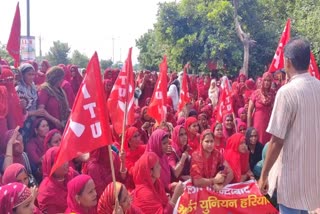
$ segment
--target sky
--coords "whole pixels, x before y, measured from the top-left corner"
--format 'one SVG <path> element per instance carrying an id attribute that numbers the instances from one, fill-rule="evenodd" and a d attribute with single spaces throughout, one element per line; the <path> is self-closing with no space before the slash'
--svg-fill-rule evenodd
<path id="1" fill-rule="evenodd" d="M 30 0 L 30 34 L 36 38 L 36 55 L 39 56 L 39 39 L 41 36 L 42 44 L 42 51 L 43 55 L 47 53 L 53 42 L 59 40 L 68 44 L 72 51 L 77 50 L 85 54 L 90 58 L 96 50 L 100 59 L 113 59 L 113 46 L 115 61 L 124 61 L 127 55 L 129 48 L 133 46 L 133 63 L 137 63 L 137 58 L 139 51 L 135 46 L 135 40 L 152 28 L 156 20 L 156 16 L 159 2 L 168 2 L 174 0 L 92 0 L 88 1 L 82 0 Z M 5 45 L 8 40 L 15 11 L 17 0 L 1 0 L 0 15 L 0 42 Z M 19 1 L 21 20 L 21 35 L 27 35 L 26 0 Z"/>

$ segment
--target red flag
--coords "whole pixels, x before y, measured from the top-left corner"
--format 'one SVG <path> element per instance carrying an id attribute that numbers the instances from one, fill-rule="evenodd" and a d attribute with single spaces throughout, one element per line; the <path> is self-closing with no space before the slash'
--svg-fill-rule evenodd
<path id="1" fill-rule="evenodd" d="M 121 134 L 122 130 L 123 123 L 125 118 L 125 113 L 127 113 L 126 125 L 130 125 L 134 123 L 134 88 L 135 90 L 134 84 L 133 73 L 132 62 L 131 58 L 132 48 L 130 48 L 129 51 L 128 56 L 123 67 L 116 80 L 109 97 L 108 102 L 108 108 L 110 111 L 110 117 L 114 128 L 117 134 Z"/>
<path id="2" fill-rule="evenodd" d="M 190 98 L 188 86 L 187 75 L 187 69 L 189 66 L 189 64 L 187 64 L 184 68 L 184 70 L 182 82 L 182 86 L 180 91 L 180 95 L 178 108 L 178 112 L 182 112 L 181 111 L 186 104 L 190 102 Z"/>
<path id="3" fill-rule="evenodd" d="M 310 63 L 309 68 L 308 70 L 311 75 L 315 77 L 319 80 L 320 80 L 320 76 L 317 63 L 316 62 L 315 58 L 312 52 L 310 52 Z"/>
<path id="4" fill-rule="evenodd" d="M 218 105 L 217 120 L 217 121 L 222 122 L 224 114 L 231 114 L 233 113 L 232 102 L 232 92 L 231 87 L 230 87 L 228 78 L 226 78 L 223 87 L 221 87 L 222 90 Z"/>
<path id="5" fill-rule="evenodd" d="M 14 66 L 17 68 L 19 66 L 20 62 L 20 45 L 21 27 L 21 23 L 20 14 L 19 3 L 18 1 L 16 8 L 16 10 L 12 26 L 10 35 L 6 48 L 9 54 L 11 55 L 14 60 Z"/>
<path id="6" fill-rule="evenodd" d="M 292 20 L 288 19 L 285 27 L 281 37 L 275 54 L 268 71 L 272 73 L 283 68 L 284 68 L 284 47 L 290 39 L 290 31 L 291 21 Z"/>
<path id="7" fill-rule="evenodd" d="M 167 69 L 168 69 L 166 56 L 164 56 L 163 60 L 159 67 L 160 67 L 160 74 L 157 81 L 156 86 L 153 93 L 148 109 L 148 115 L 152 117 L 156 120 L 159 125 L 161 122 L 166 120 L 166 112 L 167 90 Z"/>
<path id="8" fill-rule="evenodd" d="M 80 154 L 90 152 L 101 147 L 112 143 L 108 115 L 106 110 L 104 89 L 101 77 L 99 61 L 97 53 L 95 53 L 91 59 L 88 65 L 86 74 L 81 84 L 73 106 L 71 114 L 62 137 L 60 149 L 56 160 L 51 172 L 51 174 L 60 166 L 76 157 Z"/>

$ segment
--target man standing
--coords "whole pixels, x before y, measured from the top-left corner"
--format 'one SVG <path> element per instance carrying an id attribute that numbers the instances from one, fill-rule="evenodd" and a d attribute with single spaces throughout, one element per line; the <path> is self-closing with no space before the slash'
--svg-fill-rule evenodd
<path id="1" fill-rule="evenodd" d="M 290 214 L 307 213 L 307 210 L 314 210 L 320 206 L 320 106 L 320 81 L 313 77 L 308 73 L 308 69 L 310 60 L 310 45 L 306 40 L 299 38 L 290 40 L 285 47 L 284 52 L 285 61 L 284 65 L 286 73 L 289 79 L 287 84 L 281 87 L 277 93 L 273 110 L 267 130 L 272 136 L 259 182 L 259 186 L 262 193 L 266 194 L 268 187 L 268 173 L 281 152 L 282 152 L 282 157 L 280 161 L 277 184 L 277 196 L 281 214 Z"/>

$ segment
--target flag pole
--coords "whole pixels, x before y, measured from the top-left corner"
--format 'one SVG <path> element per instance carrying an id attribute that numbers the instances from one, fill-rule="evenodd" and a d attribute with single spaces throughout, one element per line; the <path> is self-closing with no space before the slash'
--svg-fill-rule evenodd
<path id="1" fill-rule="evenodd" d="M 236 119 L 234 111 L 232 114 L 233 118 L 233 124 L 234 122 L 236 132 L 238 132 L 237 127 Z"/>
<path id="2" fill-rule="evenodd" d="M 110 163 L 112 175 L 112 180 L 114 188 L 115 203 L 115 207 L 114 210 L 118 210 L 119 202 L 117 195 L 116 186 L 116 181 L 115 172 L 113 160 L 113 156 L 112 152 L 111 145 L 108 145 L 108 148 Z"/>
<path id="3" fill-rule="evenodd" d="M 121 152 L 123 152 L 124 148 L 123 150 L 124 144 L 125 132 L 125 128 L 127 120 L 127 115 L 128 103 L 127 98 L 125 104 L 124 119 L 122 129 L 121 144 Z M 127 95 L 125 96 L 128 96 L 128 88 L 127 91 Z"/>

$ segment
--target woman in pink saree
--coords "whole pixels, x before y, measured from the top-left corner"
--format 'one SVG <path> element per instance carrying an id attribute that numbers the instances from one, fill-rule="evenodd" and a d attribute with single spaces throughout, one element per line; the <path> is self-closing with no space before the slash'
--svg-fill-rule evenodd
<path id="1" fill-rule="evenodd" d="M 275 93 L 271 88 L 272 78 L 272 74 L 265 72 L 262 78 L 261 87 L 254 92 L 251 97 L 249 103 L 247 118 L 247 128 L 252 126 L 257 129 L 259 137 L 259 141 L 264 145 L 270 140 L 271 135 L 268 133 L 266 131 L 268 125 L 272 110 L 275 97 Z"/>

